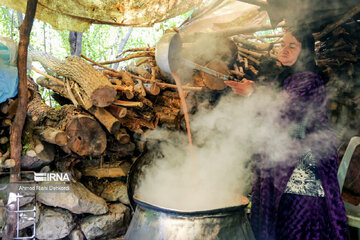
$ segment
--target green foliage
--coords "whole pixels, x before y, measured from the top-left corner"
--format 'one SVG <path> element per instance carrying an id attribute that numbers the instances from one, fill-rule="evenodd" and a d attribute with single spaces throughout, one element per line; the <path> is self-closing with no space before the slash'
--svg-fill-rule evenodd
<path id="1" fill-rule="evenodd" d="M 30 150 L 34 148 L 29 144 L 25 144 L 27 145 L 23 145 L 22 152 L 22 156 L 25 156 L 27 150 Z"/>

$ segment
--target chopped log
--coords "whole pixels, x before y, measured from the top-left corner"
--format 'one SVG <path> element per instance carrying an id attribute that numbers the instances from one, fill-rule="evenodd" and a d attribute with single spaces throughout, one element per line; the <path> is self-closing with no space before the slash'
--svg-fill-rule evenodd
<path id="1" fill-rule="evenodd" d="M 259 71 L 257 69 L 256 70 L 254 66 L 250 65 L 249 68 L 255 75 L 258 75 Z"/>
<path id="2" fill-rule="evenodd" d="M 206 87 L 213 90 L 222 90 L 226 88 L 227 87 L 224 82 L 224 81 L 216 77 L 206 73 L 202 72 L 201 71 L 201 75 L 203 79 L 203 81 Z M 228 68 L 226 64 L 220 60 L 216 59 L 215 59 L 211 61 L 205 66 L 208 68 L 216 71 L 225 75 L 229 75 L 230 73 Z"/>
<path id="3" fill-rule="evenodd" d="M 0 164 L 3 164 L 4 161 L 10 157 L 10 151 L 8 148 L 7 151 L 5 153 L 0 156 Z"/>
<path id="4" fill-rule="evenodd" d="M 145 87 L 142 81 L 138 80 L 137 79 L 138 83 L 135 85 L 134 89 L 137 94 L 141 96 L 139 97 L 145 97 L 147 92 Z"/>
<path id="5" fill-rule="evenodd" d="M 2 124 L 2 126 L 7 127 L 11 126 L 12 124 L 12 123 L 11 119 L 5 118 L 7 119 L 3 119 Z"/>
<path id="6" fill-rule="evenodd" d="M 120 118 L 121 125 L 129 129 L 130 131 L 139 133 L 143 133 L 142 127 L 153 129 L 156 127 L 156 126 L 153 120 L 154 116 L 149 116 L 147 119 L 146 115 L 142 114 L 140 115 L 135 113 L 134 111 L 128 110 L 127 116 L 121 119 Z"/>
<path id="7" fill-rule="evenodd" d="M 26 156 L 34 158 L 34 156 L 35 158 L 37 154 L 36 154 L 35 150 L 29 149 L 31 150 L 27 150 L 25 154 L 26 154 Z"/>
<path id="8" fill-rule="evenodd" d="M 120 123 L 118 119 L 114 117 L 111 113 L 104 109 L 104 108 L 93 107 L 88 110 L 88 111 L 98 119 L 101 119 L 101 122 L 109 132 L 109 133 L 113 134 L 117 133 L 120 129 L 121 124 Z"/>
<path id="9" fill-rule="evenodd" d="M 264 56 L 265 55 L 254 51 L 251 51 L 241 47 L 238 47 L 238 49 L 239 51 L 254 57 L 255 58 L 260 58 Z"/>
<path id="10" fill-rule="evenodd" d="M 120 123 L 109 113 L 105 110 L 94 106 L 89 108 L 91 105 L 89 98 L 85 95 L 84 95 L 82 91 L 76 91 L 75 94 L 75 99 L 79 102 L 80 102 L 82 107 L 87 110 L 98 119 L 101 124 L 111 133 L 116 133 L 120 127 Z M 68 92 L 64 87 L 50 81 L 46 81 L 45 79 L 38 79 L 37 81 L 40 86 L 46 87 L 55 91 L 67 98 L 69 98 L 69 96 Z"/>
<path id="11" fill-rule="evenodd" d="M 125 131 L 127 130 L 123 128 L 115 135 L 115 137 L 119 142 L 121 144 L 125 144 L 129 143 L 131 139 L 130 138 L 129 134 Z"/>
<path id="12" fill-rule="evenodd" d="M 108 111 L 114 116 L 119 119 L 120 118 L 122 118 L 126 116 L 127 112 L 127 108 L 119 106 L 113 105 L 111 105 L 105 108 Z"/>
<path id="13" fill-rule="evenodd" d="M 7 101 L 0 104 L 0 111 L 1 113 L 6 115 L 8 113 L 9 109 L 9 104 Z"/>
<path id="14" fill-rule="evenodd" d="M 48 143 L 44 143 L 45 145 L 44 150 L 38 153 L 34 151 L 30 150 L 26 152 L 26 155 L 21 157 L 21 167 L 24 169 L 36 169 L 44 165 L 48 165 L 49 164 L 54 160 L 55 156 L 55 150 L 54 145 Z"/>
<path id="15" fill-rule="evenodd" d="M 8 137 L 4 136 L 0 138 L 0 144 L 5 144 L 9 142 L 9 141 Z"/>
<path id="16" fill-rule="evenodd" d="M 14 167 L 16 163 L 14 159 L 7 159 L 3 161 L 2 162 L 0 166 L 0 167 L 5 168 L 10 168 Z"/>
<path id="17" fill-rule="evenodd" d="M 162 106 L 155 106 L 154 109 L 155 112 L 157 117 L 159 118 L 159 122 L 163 124 L 168 124 L 175 127 L 179 126 L 180 122 L 180 109 L 171 108 Z"/>
<path id="18" fill-rule="evenodd" d="M 158 105 L 167 107 L 171 108 L 175 108 L 179 109 L 181 108 L 180 99 L 179 97 L 174 97 L 163 95 L 162 96 L 158 96 L 155 101 L 155 104 Z"/>
<path id="19" fill-rule="evenodd" d="M 145 83 L 144 86 L 147 92 L 152 95 L 159 95 L 160 91 L 161 91 L 159 86 L 155 83 L 149 84 L 150 83 Z"/>
<path id="20" fill-rule="evenodd" d="M 27 106 L 27 112 L 30 116 L 32 121 L 36 122 L 40 120 L 46 113 L 50 108 L 50 107 L 43 103 L 43 102 L 39 93 L 38 88 L 38 87 L 31 78 L 28 78 L 27 82 L 29 90 L 30 88 L 32 92 L 32 98 L 29 102 Z"/>
<path id="21" fill-rule="evenodd" d="M 122 82 L 127 86 L 134 86 L 135 84 L 130 74 L 130 73 L 124 71 L 120 71 L 120 74 Z"/>
<path id="22" fill-rule="evenodd" d="M 237 53 L 244 57 L 250 60 L 255 63 L 255 64 L 260 65 L 260 61 L 248 55 L 241 52 L 239 52 Z"/>
<path id="23" fill-rule="evenodd" d="M 125 177 L 126 175 L 126 174 L 122 168 L 116 168 L 114 167 L 106 168 L 88 167 L 84 169 L 81 172 L 83 176 L 89 176 L 99 178 L 97 179 L 104 178 L 110 178 Z"/>
<path id="24" fill-rule="evenodd" d="M 94 106 L 103 107 L 110 105 L 115 99 L 116 95 L 116 91 L 106 77 L 102 73 L 80 58 L 75 56 L 69 56 L 65 61 L 61 61 L 50 55 L 46 53 L 34 51 L 30 53 L 33 60 L 41 62 L 41 63 L 58 74 L 69 78 L 74 81 L 77 82 L 89 97 Z"/>
<path id="25" fill-rule="evenodd" d="M 139 108 L 143 107 L 144 104 L 141 102 L 134 102 L 119 100 L 115 100 L 113 104 L 125 107 L 141 107 Z"/>
<path id="26" fill-rule="evenodd" d="M 34 150 L 36 153 L 37 154 L 42 153 L 40 152 L 44 151 L 44 146 L 40 140 L 39 141 L 38 137 L 34 137 L 33 140 L 34 138 Z"/>
<path id="27" fill-rule="evenodd" d="M 37 83 L 41 86 L 52 90 L 58 93 L 62 96 L 70 100 L 71 96 L 70 98 L 69 92 L 65 87 L 65 85 L 56 83 L 52 81 L 46 80 L 45 78 L 41 77 L 37 79 Z M 86 110 L 92 107 L 93 105 L 90 99 L 82 89 L 76 84 L 74 84 L 72 90 L 74 92 L 73 94 L 77 102 Z"/>
<path id="28" fill-rule="evenodd" d="M 39 127 L 35 129 L 35 133 L 42 137 L 43 140 L 50 143 L 55 144 L 59 146 L 66 146 L 67 144 L 67 136 L 65 132 L 61 130 L 54 128 L 50 127 L 44 128 L 46 127 Z"/>
<path id="29" fill-rule="evenodd" d="M 244 66 L 245 70 L 248 70 L 249 68 L 248 60 L 245 56 L 244 61 Z M 239 54 L 240 54 L 240 53 L 239 52 Z"/>
<path id="30" fill-rule="evenodd" d="M 10 155 L 10 153 L 9 148 L 6 152 L 6 153 L 0 155 L 0 168 L 11 168 L 15 166 L 15 160 L 13 159 L 9 159 Z"/>
<path id="31" fill-rule="evenodd" d="M 141 67 L 132 66 L 128 66 L 127 69 L 130 72 L 134 74 L 136 74 L 148 79 L 151 79 L 152 75 L 145 69 Z"/>
<path id="32" fill-rule="evenodd" d="M 60 108 L 54 109 L 50 108 L 42 118 L 41 122 L 36 124 L 36 127 L 48 128 L 52 128 L 65 132 L 67 140 L 66 146 L 62 146 L 66 151 L 69 149 L 75 153 L 82 156 L 87 155 L 91 155 L 93 156 L 102 154 L 106 147 L 106 135 L 102 128 L 96 120 L 88 114 L 77 108 L 72 105 L 65 105 Z"/>
<path id="33" fill-rule="evenodd" d="M 69 147 L 72 151 L 81 156 L 89 155 L 93 156 L 97 156 L 103 153 L 106 147 L 106 134 L 101 128 L 97 121 L 90 117 L 85 115 L 77 115 L 72 117 L 70 122 L 67 124 L 65 132 L 66 132 L 68 138 L 68 142 L 67 147 Z"/>

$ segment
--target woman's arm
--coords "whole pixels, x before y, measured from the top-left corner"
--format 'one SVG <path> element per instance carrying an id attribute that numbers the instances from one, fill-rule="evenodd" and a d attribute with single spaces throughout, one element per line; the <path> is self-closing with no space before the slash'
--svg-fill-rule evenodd
<path id="1" fill-rule="evenodd" d="M 224 81 L 224 82 L 227 86 L 231 87 L 235 94 L 239 94 L 245 96 L 249 96 L 254 90 L 254 82 L 246 79 L 244 78 L 241 82 L 231 81 Z"/>

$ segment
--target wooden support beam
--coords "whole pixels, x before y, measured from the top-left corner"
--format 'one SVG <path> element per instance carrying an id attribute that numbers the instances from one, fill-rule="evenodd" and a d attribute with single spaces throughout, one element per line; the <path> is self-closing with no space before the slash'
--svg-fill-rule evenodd
<path id="1" fill-rule="evenodd" d="M 18 50 L 18 60 L 17 64 L 19 81 L 18 86 L 18 105 L 15 117 L 10 130 L 10 141 L 11 157 L 14 161 L 14 167 L 11 167 L 10 182 L 17 182 L 21 180 L 20 172 L 21 168 L 20 161 L 22 149 L 21 138 L 26 116 L 27 102 L 27 75 L 26 71 L 27 63 L 28 49 L 31 31 L 36 11 L 38 0 L 28 0 L 27 3 L 25 18 L 20 27 L 20 38 Z M 6 225 L 3 234 L 3 239 L 7 240 L 15 238 L 17 214 L 9 212 Z M 17 209 L 16 202 L 15 191 L 16 186 L 13 183 L 9 194 L 8 205 L 9 210 L 13 211 Z"/>

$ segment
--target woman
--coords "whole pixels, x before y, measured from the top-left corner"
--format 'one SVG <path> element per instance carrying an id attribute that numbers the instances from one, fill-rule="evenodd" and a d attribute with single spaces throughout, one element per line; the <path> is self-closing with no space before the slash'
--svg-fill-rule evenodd
<path id="1" fill-rule="evenodd" d="M 326 93 L 324 83 L 320 76 L 315 73 L 314 50 L 314 40 L 311 34 L 293 31 L 289 31 L 284 35 L 278 57 L 284 68 L 277 80 L 280 89 L 285 90 L 290 97 L 289 103 L 283 117 L 297 125 L 297 131 L 290 135 L 297 138 L 304 147 L 301 154 L 291 157 L 286 164 L 280 163 L 271 168 L 265 168 L 266 156 L 262 156 L 256 161 L 252 194 L 251 224 L 257 240 L 277 240 L 284 239 L 288 240 L 331 239 L 338 240 L 347 239 L 346 216 L 337 181 L 337 152 L 334 137 L 327 125 Z M 228 81 L 226 84 L 239 94 L 248 95 L 252 92 L 253 81 L 246 80 L 239 83 Z"/>

